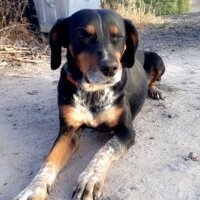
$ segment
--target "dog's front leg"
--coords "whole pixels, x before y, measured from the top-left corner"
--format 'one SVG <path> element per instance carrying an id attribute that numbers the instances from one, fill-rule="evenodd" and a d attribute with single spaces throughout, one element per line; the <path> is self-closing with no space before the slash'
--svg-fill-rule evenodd
<path id="1" fill-rule="evenodd" d="M 73 153 L 76 149 L 78 145 L 79 135 L 78 131 L 74 129 L 66 130 L 68 129 L 64 127 L 60 129 L 60 133 L 53 146 L 49 154 L 45 160 L 42 166 L 37 174 L 30 184 L 16 197 L 15 196 L 14 200 L 45 200 L 48 196 L 51 187 L 54 182 L 57 175 L 64 165 L 70 158 Z"/>
<path id="2" fill-rule="evenodd" d="M 106 175 L 112 163 L 120 158 L 134 142 L 134 131 L 132 126 L 132 122 L 130 120 L 129 125 L 130 126 L 123 125 L 118 125 L 115 129 L 116 134 L 97 152 L 86 169 L 81 173 L 77 181 L 77 183 L 74 190 L 72 198 L 77 200 L 81 199 L 82 200 L 94 200 L 99 199 L 102 195 L 103 188 Z"/>

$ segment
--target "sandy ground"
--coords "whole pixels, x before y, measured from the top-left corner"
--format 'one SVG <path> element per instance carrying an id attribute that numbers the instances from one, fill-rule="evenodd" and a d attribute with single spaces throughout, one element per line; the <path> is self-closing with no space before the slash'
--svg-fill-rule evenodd
<path id="1" fill-rule="evenodd" d="M 136 143 L 122 159 L 113 166 L 106 180 L 104 196 L 105 200 L 200 200 L 200 162 L 187 158 L 190 152 L 200 153 L 200 40 L 199 36 L 200 32 L 199 16 L 190 15 L 171 19 L 170 23 L 162 27 L 155 27 L 145 30 L 141 36 L 141 47 L 148 49 L 159 51 L 163 58 L 167 69 L 160 86 L 166 98 L 164 102 L 148 99 L 134 123 L 137 135 Z M 48 63 L 36 65 L 29 65 L 1 68 L 0 73 L 0 176 L 0 200 L 10 200 L 28 184 L 37 172 L 45 156 L 50 149 L 58 133 L 58 113 L 56 95 L 57 81 L 59 77 L 59 71 L 50 71 Z M 96 152 L 105 141 L 105 134 L 87 130 L 82 134 L 80 147 L 66 168 L 61 172 L 51 193 L 50 199 L 58 200 L 71 199 L 72 189 L 77 177 L 86 166 Z"/>

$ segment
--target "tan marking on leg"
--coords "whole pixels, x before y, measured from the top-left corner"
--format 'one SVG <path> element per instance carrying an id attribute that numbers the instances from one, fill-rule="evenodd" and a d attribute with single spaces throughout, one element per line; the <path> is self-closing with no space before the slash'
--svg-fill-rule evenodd
<path id="1" fill-rule="evenodd" d="M 68 161 L 72 154 L 76 148 L 76 146 L 72 142 L 72 138 L 68 136 L 64 135 L 62 136 L 61 136 L 51 151 L 46 159 L 47 164 L 48 163 L 52 163 L 52 164 L 59 172 L 64 165 L 66 161 Z"/>
<path id="2" fill-rule="evenodd" d="M 155 69 L 153 71 L 152 69 L 149 75 L 149 78 L 148 83 L 149 81 L 148 85 L 151 86 L 155 86 L 157 81 L 159 81 L 161 77 L 162 73 L 162 70 L 157 69 L 159 70 Z"/>
<path id="3" fill-rule="evenodd" d="M 162 70 L 157 69 L 153 69 L 153 71 L 152 69 L 149 76 L 148 85 L 148 91 L 149 95 L 151 98 L 159 100 L 160 99 L 164 100 L 165 97 L 163 96 L 161 91 L 156 87 L 157 81 L 159 81 L 161 77 L 162 73 Z"/>
<path id="4" fill-rule="evenodd" d="M 69 160 L 71 156 L 76 149 L 77 145 L 75 145 L 72 141 L 72 135 L 66 133 L 66 135 L 64 135 L 60 136 L 50 152 L 42 166 L 37 174 L 30 184 L 18 195 L 17 196 L 14 200 L 29 200 L 27 199 L 36 200 L 44 200 L 48 197 L 48 193 L 51 187 L 55 180 L 57 175 L 63 167 L 65 163 Z"/>

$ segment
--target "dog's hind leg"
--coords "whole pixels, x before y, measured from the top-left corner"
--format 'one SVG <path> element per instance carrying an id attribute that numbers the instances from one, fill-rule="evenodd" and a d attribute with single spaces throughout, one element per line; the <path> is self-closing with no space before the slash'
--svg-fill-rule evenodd
<path id="1" fill-rule="evenodd" d="M 147 75 L 148 81 L 148 92 L 150 97 L 154 99 L 164 99 L 164 97 L 161 92 L 156 86 L 157 82 L 161 80 L 161 76 L 164 74 L 165 70 L 165 65 L 162 58 L 155 52 L 147 51 L 138 51 L 138 53 L 137 54 L 139 59 L 143 65 L 145 71 Z"/>
<path id="2" fill-rule="evenodd" d="M 158 69 L 151 69 L 151 71 L 149 75 L 148 86 L 148 93 L 151 98 L 159 100 L 160 99 L 164 100 L 164 98 L 165 98 L 160 89 L 158 89 L 156 85 L 159 80 L 160 82 L 161 78 L 161 77 L 163 73 L 163 71 Z"/>

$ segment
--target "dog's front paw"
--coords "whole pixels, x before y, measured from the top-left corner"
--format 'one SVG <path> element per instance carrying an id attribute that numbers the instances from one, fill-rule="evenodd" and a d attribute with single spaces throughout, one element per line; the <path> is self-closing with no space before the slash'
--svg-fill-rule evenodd
<path id="1" fill-rule="evenodd" d="M 165 98 L 162 93 L 161 90 L 160 91 L 157 87 L 153 86 L 149 86 L 148 92 L 150 97 L 154 99 L 160 100 L 158 99 L 160 99 L 164 100 Z"/>
<path id="2" fill-rule="evenodd" d="M 50 189 L 49 188 L 46 184 L 41 181 L 37 181 L 37 182 L 32 183 L 26 188 L 15 197 L 14 200 L 43 200 L 47 199 L 49 192 Z"/>
<path id="3" fill-rule="evenodd" d="M 92 172 L 83 172 L 79 177 L 73 193 L 72 198 L 74 200 L 98 200 L 102 195 L 104 183 L 104 176 L 94 171 Z"/>

